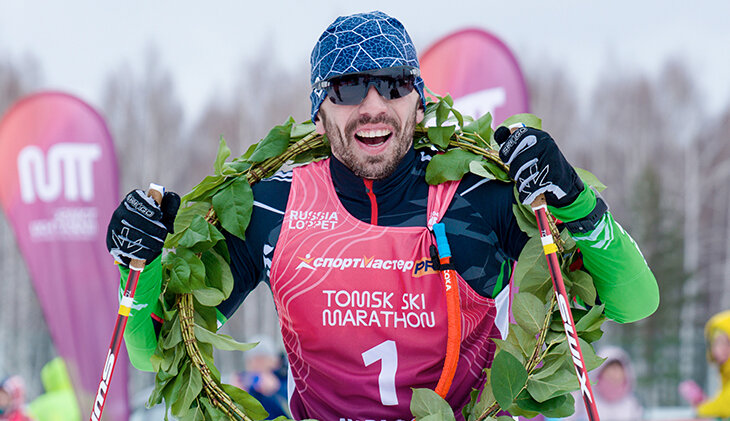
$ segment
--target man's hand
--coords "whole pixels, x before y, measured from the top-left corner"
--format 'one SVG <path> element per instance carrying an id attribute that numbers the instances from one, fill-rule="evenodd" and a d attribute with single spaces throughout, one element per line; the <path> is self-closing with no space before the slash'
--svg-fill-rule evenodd
<path id="1" fill-rule="evenodd" d="M 106 242 L 107 248 L 116 261 L 128 268 L 131 259 L 144 260 L 149 263 L 161 254 L 166 234 L 174 232 L 173 224 L 180 204 L 180 198 L 175 192 L 165 192 L 160 206 L 141 190 L 134 190 L 126 195 L 124 200 L 114 212 L 108 226 Z"/>
<path id="2" fill-rule="evenodd" d="M 515 181 L 521 202 L 527 205 L 531 204 L 540 194 L 544 194 L 547 204 L 554 207 L 561 207 L 571 204 L 583 189 L 584 185 L 573 168 L 567 161 L 549 134 L 543 131 L 526 127 L 520 127 L 505 139 L 496 139 L 501 145 L 499 153 L 500 157 L 505 164 L 509 165 L 509 174 Z M 509 131 L 501 131 L 502 138 Z"/>

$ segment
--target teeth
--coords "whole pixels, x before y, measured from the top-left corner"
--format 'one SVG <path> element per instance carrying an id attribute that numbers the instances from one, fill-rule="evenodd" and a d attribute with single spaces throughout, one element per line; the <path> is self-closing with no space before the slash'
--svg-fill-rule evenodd
<path id="1" fill-rule="evenodd" d="M 356 135 L 366 138 L 382 137 L 390 135 L 391 131 L 385 129 L 381 129 L 379 130 L 363 130 L 356 132 Z"/>

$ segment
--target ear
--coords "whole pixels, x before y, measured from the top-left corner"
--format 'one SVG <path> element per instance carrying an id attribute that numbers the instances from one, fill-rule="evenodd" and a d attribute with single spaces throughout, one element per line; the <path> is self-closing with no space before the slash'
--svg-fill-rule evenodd
<path id="1" fill-rule="evenodd" d="M 317 113 L 315 121 L 315 130 L 317 134 L 321 135 L 325 134 L 325 126 L 323 121 L 322 110 L 320 106 L 320 110 Z"/>
<path id="2" fill-rule="evenodd" d="M 419 97 L 419 101 L 416 114 L 416 122 L 417 124 L 422 122 L 425 116 L 425 112 L 423 107 L 421 104 L 420 99 Z"/>

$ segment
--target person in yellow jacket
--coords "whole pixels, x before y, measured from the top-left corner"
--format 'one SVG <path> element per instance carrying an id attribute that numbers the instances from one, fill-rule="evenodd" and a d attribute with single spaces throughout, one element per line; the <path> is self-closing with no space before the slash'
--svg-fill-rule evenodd
<path id="1" fill-rule="evenodd" d="M 702 417 L 716 417 L 725 418 L 730 417 L 730 310 L 719 313 L 712 317 L 706 325 L 705 332 L 708 343 L 708 357 L 710 361 L 717 364 L 720 373 L 721 381 L 721 386 L 719 391 L 712 397 L 700 403 L 697 409 L 697 414 Z"/>
<path id="2" fill-rule="evenodd" d="M 28 405 L 28 411 L 32 418 L 37 421 L 81 421 L 81 415 L 73 388 L 64 362 L 62 358 L 58 357 L 45 364 L 41 372 L 41 379 L 46 392 L 37 398 Z"/>

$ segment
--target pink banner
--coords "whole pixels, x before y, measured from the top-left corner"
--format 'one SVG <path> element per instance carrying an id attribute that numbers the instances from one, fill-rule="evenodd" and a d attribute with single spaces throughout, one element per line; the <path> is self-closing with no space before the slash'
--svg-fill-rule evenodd
<path id="1" fill-rule="evenodd" d="M 455 108 L 463 113 L 476 117 L 491 112 L 495 126 L 511 115 L 529 111 L 527 87 L 517 61 L 505 44 L 495 36 L 481 29 L 465 29 L 442 38 L 424 52 L 420 58 L 422 76 L 427 87 L 439 95 L 451 94 L 455 101 Z"/>
<path id="2" fill-rule="evenodd" d="M 77 98 L 61 93 L 41 93 L 21 99 L 10 109 L 0 122 L 0 202 L 14 230 L 19 247 L 25 260 L 57 351 L 66 360 L 84 416 L 88 415 L 100 380 L 118 308 L 118 273 L 105 247 L 106 225 L 119 200 L 117 163 L 111 138 L 104 121 L 96 111 Z M 118 362 L 105 409 L 106 420 L 128 420 L 127 378 L 128 364 Z M 128 361 L 125 353 L 121 361 Z"/>

